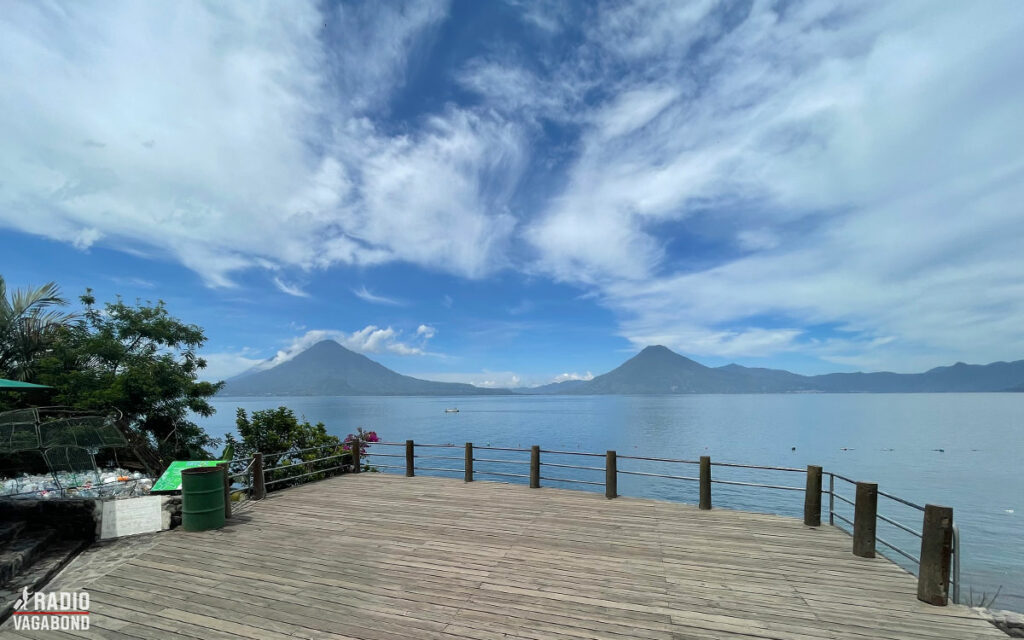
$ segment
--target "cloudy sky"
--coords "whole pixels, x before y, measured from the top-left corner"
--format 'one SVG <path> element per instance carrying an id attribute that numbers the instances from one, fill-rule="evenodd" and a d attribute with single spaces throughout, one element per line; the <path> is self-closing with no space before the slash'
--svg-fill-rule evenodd
<path id="1" fill-rule="evenodd" d="M 283 358 L 318 339 L 333 338 L 404 373 L 480 384 L 523 385 L 605 372 L 647 344 L 662 344 L 708 364 L 740 363 L 814 373 L 857 369 L 915 371 L 960 360 L 979 363 L 1024 357 L 1024 2 L 932 2 L 498 2 L 43 2 L 5 2 L 0 25 L 0 272 L 13 287 L 56 280 L 70 296 L 92 286 L 101 298 L 165 299 L 174 314 L 207 328 L 210 376 L 227 377 L 266 358 Z"/>

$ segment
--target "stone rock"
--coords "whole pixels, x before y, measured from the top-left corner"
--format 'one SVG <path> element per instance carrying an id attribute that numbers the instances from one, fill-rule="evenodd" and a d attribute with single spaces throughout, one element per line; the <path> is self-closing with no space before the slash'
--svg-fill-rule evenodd
<path id="1" fill-rule="evenodd" d="M 101 505 L 99 501 L 91 499 L 69 499 L 58 500 L 38 499 L 0 499 L 0 521 L 12 521 L 23 520 L 38 526 L 50 527 L 56 530 L 61 538 L 68 539 L 94 540 L 98 537 L 101 518 Z"/>
<path id="2" fill-rule="evenodd" d="M 1020 613 L 1006 610 L 993 610 L 980 607 L 972 607 L 972 610 L 976 612 L 1002 631 L 1011 637 L 1018 638 L 1024 638 L 1024 613 Z"/>
<path id="3" fill-rule="evenodd" d="M 165 496 L 161 496 L 163 519 L 162 523 L 163 529 L 171 529 L 175 528 L 181 524 L 182 497 L 179 495 L 169 495 Z"/>

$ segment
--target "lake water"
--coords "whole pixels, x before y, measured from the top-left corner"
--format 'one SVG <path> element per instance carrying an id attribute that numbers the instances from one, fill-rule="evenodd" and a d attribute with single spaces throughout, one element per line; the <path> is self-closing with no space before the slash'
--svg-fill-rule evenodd
<path id="1" fill-rule="evenodd" d="M 996 606 L 1024 611 L 1024 394 L 789 394 L 785 395 L 586 396 L 491 396 L 451 398 L 377 397 L 216 398 L 217 415 L 199 421 L 216 437 L 234 430 L 235 408 L 257 409 L 287 406 L 314 422 L 323 421 L 331 433 L 342 436 L 360 427 L 376 430 L 383 440 L 484 445 L 523 448 L 536 444 L 543 449 L 596 452 L 612 449 L 623 455 L 693 459 L 709 454 L 714 462 L 734 462 L 802 468 L 811 463 L 855 480 L 877 482 L 880 489 L 920 504 L 929 503 L 952 506 L 961 535 L 963 595 L 1003 589 Z M 803 495 L 799 492 L 713 484 L 714 506 L 801 516 Z M 620 475 L 619 494 L 696 503 L 696 482 Z M 804 476 L 798 473 L 714 467 L 714 478 L 802 487 Z M 618 469 L 696 477 L 697 466 L 621 460 Z M 921 513 L 880 496 L 878 512 L 919 530 Z M 880 520 L 877 535 L 918 556 L 920 541 Z M 603 481 L 603 472 L 543 468 L 543 476 Z M 545 456 L 545 461 L 603 467 L 604 459 Z M 475 469 L 527 474 L 526 465 L 477 463 Z M 477 457 L 528 460 L 528 454 L 477 452 Z M 461 468 L 460 460 L 419 461 L 424 466 Z M 462 456 L 462 451 L 422 448 L 417 454 Z M 836 492 L 853 499 L 853 486 L 836 480 Z M 835 510 L 852 520 L 852 508 L 838 501 Z M 548 485 L 603 491 L 600 487 L 543 482 Z M 400 447 L 376 447 L 377 452 L 404 453 Z M 377 463 L 403 463 L 402 459 L 376 458 Z M 460 413 L 444 414 L 446 407 L 459 407 Z"/>

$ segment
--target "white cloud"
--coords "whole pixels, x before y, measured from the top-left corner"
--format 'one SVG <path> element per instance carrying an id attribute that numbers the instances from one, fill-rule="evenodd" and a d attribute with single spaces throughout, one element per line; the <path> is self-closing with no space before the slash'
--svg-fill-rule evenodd
<path id="1" fill-rule="evenodd" d="M 443 382 L 454 382 L 463 383 L 485 388 L 511 389 L 534 385 L 524 383 L 524 376 L 512 371 L 495 371 L 483 370 L 476 372 L 432 372 L 409 374 L 421 379 Z M 528 375 L 527 380 L 533 380 Z"/>
<path id="2" fill-rule="evenodd" d="M 415 333 L 415 341 L 402 341 L 402 331 L 389 327 L 383 328 L 373 325 L 368 325 L 362 329 L 350 332 L 328 329 L 307 330 L 303 335 L 293 338 L 287 346 L 279 351 L 271 358 L 262 360 L 258 366 L 259 369 L 266 369 L 290 360 L 297 355 L 317 343 L 326 340 L 333 340 L 353 351 L 365 354 L 387 354 L 407 356 L 415 356 L 428 355 L 425 344 L 434 335 L 429 327 L 421 325 Z M 419 331 L 425 327 L 428 331 Z"/>
<path id="3" fill-rule="evenodd" d="M 243 349 L 238 351 L 206 353 L 202 354 L 207 363 L 207 367 L 201 371 L 199 376 L 201 380 L 214 382 L 228 379 L 254 368 L 263 363 L 264 359 L 256 357 L 253 349 Z"/>
<path id="4" fill-rule="evenodd" d="M 544 374 L 533 374 L 510 371 L 495 371 L 485 370 L 473 372 L 433 372 L 410 374 L 418 378 L 444 382 L 458 382 L 486 388 L 523 389 L 559 382 L 571 380 L 591 380 L 595 376 L 589 371 L 584 373 L 568 372 L 556 375 Z"/>
<path id="5" fill-rule="evenodd" d="M 375 294 L 368 290 L 364 285 L 359 288 L 352 290 L 354 295 L 363 300 L 374 304 L 378 304 L 396 306 L 401 306 L 405 304 L 403 301 L 388 297 Z"/>
<path id="6" fill-rule="evenodd" d="M 289 295 L 297 297 L 309 297 L 309 294 L 298 286 L 286 283 L 278 277 L 274 276 L 272 280 L 276 287 L 281 291 Z"/>
<path id="7" fill-rule="evenodd" d="M 437 332 L 435 328 L 427 325 L 422 324 L 418 326 L 416 332 L 417 336 L 421 336 L 423 339 L 427 340 L 433 338 Z"/>
<path id="8" fill-rule="evenodd" d="M 442 2 L 336 6 L 301 0 L 289 3 L 66 5 L 10 4 L 0 20 L 0 130 L 0 226 L 53 238 L 79 248 L 108 247 L 154 258 L 170 255 L 215 286 L 231 286 L 233 272 L 257 268 L 275 274 L 345 265 L 370 266 L 396 261 L 476 279 L 508 266 L 578 284 L 618 315 L 620 332 L 637 345 L 656 340 L 694 354 L 740 356 L 802 351 L 838 362 L 864 362 L 892 368 L 958 359 L 993 360 L 1024 352 L 1024 260 L 1024 159 L 1024 83 L 1016 82 L 1024 52 L 1024 14 L 1013 0 L 987 2 L 983 12 L 968 4 L 804 2 L 724 6 L 709 1 L 637 0 L 574 15 L 560 3 L 513 3 L 540 43 L 569 26 L 584 39 L 571 56 L 548 56 L 542 46 L 528 64 L 515 63 L 522 51 L 497 45 L 449 72 L 474 100 L 449 103 L 414 119 L 390 120 L 391 99 L 404 85 L 409 64 L 437 32 L 448 7 Z M 366 348 L 423 349 L 377 329 L 343 335 Z M 545 175 L 525 197 L 516 189 L 537 174 Z M 274 278 L 280 290 L 302 295 L 296 285 Z M 556 141 L 539 122 L 557 123 Z M 367 299 L 391 300 L 361 288 Z"/>
<path id="9" fill-rule="evenodd" d="M 594 374 L 589 371 L 585 372 L 587 373 L 581 374 L 574 372 L 569 373 L 569 372 L 559 374 L 553 377 L 549 382 L 556 383 L 577 380 L 588 381 L 594 378 Z"/>
<path id="10" fill-rule="evenodd" d="M 438 25 L 446 16 L 448 2 L 433 0 L 424 2 L 400 0 L 392 3 L 340 3 L 333 14 L 325 17 L 332 48 L 340 64 L 334 71 L 339 82 L 346 90 L 344 97 L 356 111 L 366 111 L 386 106 L 386 100 L 394 87 L 404 84 L 405 69 L 408 56 L 420 43 L 424 30 Z"/>
<path id="11" fill-rule="evenodd" d="M 521 386 L 521 381 L 519 376 L 515 374 L 500 375 L 494 376 L 492 372 L 487 374 L 487 378 L 470 384 L 485 388 L 516 388 Z"/>
<path id="12" fill-rule="evenodd" d="M 741 21 L 705 3 L 627 3 L 584 26 L 591 37 L 591 67 L 565 66 L 560 71 L 587 77 L 616 75 L 605 98 L 581 115 L 587 124 L 563 189 L 523 234 L 539 253 L 538 267 L 559 279 L 590 285 L 620 317 L 622 334 L 638 345 L 663 342 L 690 353 L 727 356 L 755 356 L 799 350 L 838 362 L 867 362 L 898 369 L 955 359 L 996 360 L 1024 352 L 1021 244 L 1024 240 L 1024 164 L 1018 150 L 1024 146 L 1024 130 L 1015 114 L 1024 109 L 1024 84 L 1011 82 L 1024 55 L 1024 15 L 1014 3 L 991 3 L 982 15 L 967 6 L 920 3 L 839 6 L 818 2 L 796 3 L 783 10 L 757 3 Z M 687 231 L 665 233 L 685 222 L 724 248 L 688 266 Z M 815 338 L 814 326 L 832 326 L 835 337 Z M 783 328 L 758 326 L 765 316 Z"/>
<path id="13" fill-rule="evenodd" d="M 723 330 L 708 329 L 701 326 L 680 326 L 678 322 L 671 322 L 671 332 L 659 333 L 647 333 L 646 329 L 657 331 L 663 328 L 664 323 L 654 322 L 652 327 L 645 327 L 641 321 L 630 321 L 625 324 L 624 335 L 638 348 L 653 345 L 663 345 L 678 351 L 693 355 L 764 357 L 800 348 L 796 341 L 805 331 L 798 329 L 768 329 L 753 327 L 739 329 Z"/>
<path id="14" fill-rule="evenodd" d="M 371 265 L 397 260 L 470 277 L 481 277 L 504 263 L 503 249 L 515 224 L 505 205 L 523 164 L 523 145 L 517 127 L 487 115 L 451 107 L 412 131 L 383 131 L 377 122 L 387 115 L 387 99 L 404 81 L 407 59 L 445 16 L 446 2 L 331 7 L 303 0 L 286 4 L 252 2 L 176 5 L 143 4 L 112 7 L 80 2 L 53 12 L 46 4 L 27 3 L 9 7 L 0 21 L 0 92 L 0 126 L 6 133 L 0 153 L 0 226 L 57 239 L 84 249 L 99 243 L 144 247 L 173 256 L 214 286 L 231 286 L 233 272 L 256 267 L 321 268 L 336 264 Z"/>
<path id="15" fill-rule="evenodd" d="M 518 9 L 520 17 L 526 23 L 546 32 L 553 34 L 561 31 L 564 25 L 568 21 L 571 10 L 569 3 L 556 0 L 505 0 L 506 3 Z"/>
<path id="16" fill-rule="evenodd" d="M 139 288 L 151 289 L 157 287 L 156 283 L 150 280 L 138 277 L 110 276 L 109 279 L 118 285 Z"/>
<path id="17" fill-rule="evenodd" d="M 363 353 L 383 353 L 388 352 L 400 355 L 423 355 L 424 351 L 418 347 L 406 344 L 398 340 L 399 332 L 390 327 L 384 328 L 369 325 L 363 329 L 352 333 L 346 336 L 343 334 L 336 339 L 344 346 L 355 351 Z"/>

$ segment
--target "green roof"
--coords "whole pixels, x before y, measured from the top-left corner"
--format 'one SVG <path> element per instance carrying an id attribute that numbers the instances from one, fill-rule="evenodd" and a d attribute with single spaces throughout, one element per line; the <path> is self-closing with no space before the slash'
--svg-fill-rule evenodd
<path id="1" fill-rule="evenodd" d="M 4 379 L 0 379 L 0 390 L 25 390 L 47 388 L 52 388 L 45 385 L 34 384 L 30 383 Z"/>

